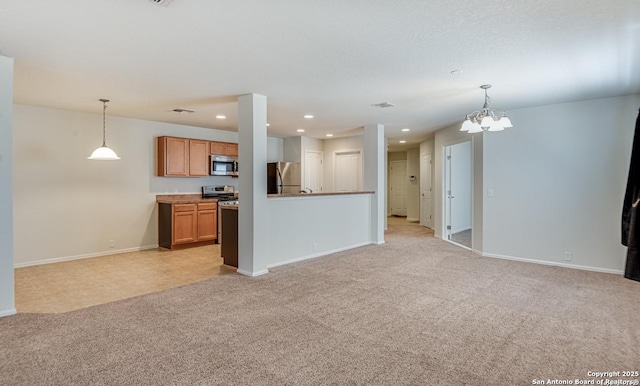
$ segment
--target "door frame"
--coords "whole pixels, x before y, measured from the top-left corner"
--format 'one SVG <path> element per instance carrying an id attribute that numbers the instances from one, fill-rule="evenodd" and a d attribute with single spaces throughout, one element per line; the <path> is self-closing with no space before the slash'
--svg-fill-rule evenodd
<path id="1" fill-rule="evenodd" d="M 420 200 L 419 211 L 420 225 L 434 230 L 434 192 L 433 187 L 434 183 L 433 162 L 433 152 L 425 152 L 420 154 L 419 158 L 420 172 Z M 423 178 L 423 157 L 428 155 L 430 162 L 427 167 L 429 171 L 429 176 L 430 178 L 428 182 L 431 194 L 431 199 L 430 218 L 429 225 L 426 225 L 423 220 L 423 201 L 422 197 L 423 189 L 427 182 L 425 178 Z"/>
<path id="2" fill-rule="evenodd" d="M 474 152 L 474 137 L 459 138 L 442 144 L 441 154 L 442 160 L 442 192 L 441 190 L 442 198 L 441 219 L 442 239 L 460 247 L 473 251 L 474 242 L 472 236 L 471 247 L 459 244 L 449 239 L 449 233 L 447 227 L 447 217 L 449 214 L 447 211 L 447 180 L 448 176 L 447 171 L 447 160 L 446 149 L 451 146 L 466 142 L 470 142 L 471 149 L 470 154 L 472 164 L 471 165 L 471 177 L 470 181 L 471 187 L 471 219 L 472 233 L 475 222 L 474 213 L 475 215 L 475 199 L 474 195 L 475 189 L 475 176 L 474 161 L 475 157 Z"/>

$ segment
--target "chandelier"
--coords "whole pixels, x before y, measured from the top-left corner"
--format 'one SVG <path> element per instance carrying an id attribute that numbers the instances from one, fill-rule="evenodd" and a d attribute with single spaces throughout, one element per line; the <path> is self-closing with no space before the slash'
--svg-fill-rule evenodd
<path id="1" fill-rule="evenodd" d="M 106 146 L 106 126 L 105 122 L 106 118 L 106 103 L 110 101 L 107 99 L 99 99 L 99 101 L 103 103 L 103 138 L 102 145 L 95 150 L 94 149 L 93 153 L 87 158 L 93 160 L 119 160 L 120 158 L 112 149 Z"/>
<path id="2" fill-rule="evenodd" d="M 460 131 L 464 131 L 470 133 L 477 133 L 485 131 L 501 131 L 507 128 L 513 127 L 510 120 L 506 115 L 506 112 L 496 109 L 489 109 L 491 99 L 487 94 L 487 89 L 491 88 L 491 84 L 486 84 L 479 87 L 485 91 L 485 101 L 482 110 L 471 113 L 466 115 L 466 118 L 462 124 Z"/>

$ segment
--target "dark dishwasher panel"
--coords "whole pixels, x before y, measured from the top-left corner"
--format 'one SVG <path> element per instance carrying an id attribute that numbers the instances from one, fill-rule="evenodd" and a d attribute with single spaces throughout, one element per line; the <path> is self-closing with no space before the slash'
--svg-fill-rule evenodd
<path id="1" fill-rule="evenodd" d="M 238 267 L 238 212 L 237 208 L 228 208 L 224 206 L 219 206 L 221 213 L 221 221 L 223 225 L 222 230 L 222 235 L 221 254 L 225 265 L 236 267 Z"/>

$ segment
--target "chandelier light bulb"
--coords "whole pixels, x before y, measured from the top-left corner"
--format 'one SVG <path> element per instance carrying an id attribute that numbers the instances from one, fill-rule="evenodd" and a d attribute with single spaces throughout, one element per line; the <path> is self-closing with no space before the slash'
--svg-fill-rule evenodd
<path id="1" fill-rule="evenodd" d="M 467 116 L 460 129 L 460 131 L 465 131 L 467 132 L 473 129 L 474 125 L 470 118 Z"/>
<path id="2" fill-rule="evenodd" d="M 502 127 L 506 128 L 510 128 L 513 127 L 513 126 L 509 118 L 505 115 L 503 115 L 499 121 L 499 123 Z"/>
<path id="3" fill-rule="evenodd" d="M 474 119 L 474 120 L 472 123 L 472 128 L 467 132 L 471 134 L 475 133 L 479 133 L 483 131 L 483 130 L 480 124 Z"/>

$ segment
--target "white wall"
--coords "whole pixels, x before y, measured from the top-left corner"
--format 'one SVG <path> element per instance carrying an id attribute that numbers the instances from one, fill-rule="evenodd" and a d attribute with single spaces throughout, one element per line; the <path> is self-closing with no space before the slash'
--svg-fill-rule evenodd
<path id="1" fill-rule="evenodd" d="M 485 133 L 484 138 L 484 190 L 494 189 L 494 197 L 486 197 L 484 209 L 484 252 L 488 254 L 530 259 L 559 264 L 566 264 L 622 272 L 626 251 L 620 242 L 620 223 L 622 203 L 629 164 L 634 125 L 640 103 L 639 95 L 544 106 L 510 111 L 510 117 L 515 127 L 496 133 Z M 569 262 L 563 260 L 566 251 L 573 253 L 573 260 Z"/>
<path id="2" fill-rule="evenodd" d="M 283 140 L 283 162 L 301 162 L 302 158 L 302 142 L 301 137 L 288 137 Z"/>
<path id="3" fill-rule="evenodd" d="M 412 221 L 419 221 L 420 215 L 420 159 L 419 148 L 415 148 L 413 149 L 408 149 L 406 153 L 407 155 L 407 176 L 408 180 L 407 185 L 407 220 Z M 415 180 L 411 180 L 410 176 L 414 176 Z"/>
<path id="4" fill-rule="evenodd" d="M 237 179 L 221 176 L 198 178 L 156 177 L 156 137 L 166 135 L 221 141 L 237 142 L 237 133 L 155 122 L 107 116 L 107 142 L 123 159 L 118 161 L 91 161 L 86 158 L 101 143 L 102 119 L 100 106 L 96 106 L 97 114 L 91 114 L 14 104 L 14 222 L 15 262 L 17 266 L 77 257 L 85 257 L 157 246 L 157 212 L 155 200 L 156 194 L 173 193 L 199 193 L 202 185 L 237 185 Z M 115 248 L 108 247 L 109 240 L 115 240 Z"/>
<path id="5" fill-rule="evenodd" d="M 269 227 L 267 252 L 268 256 L 268 267 L 281 265 L 372 243 L 371 198 L 371 194 L 356 194 L 352 195 L 318 196 L 287 198 L 268 198 Z"/>
<path id="6" fill-rule="evenodd" d="M 8 57 L 0 56 L 0 103 L 0 317 L 15 314 L 14 293 L 14 253 L 13 204 L 13 151 L 12 147 L 13 73 L 13 59 Z"/>
<path id="7" fill-rule="evenodd" d="M 331 139 L 324 140 L 324 177 L 323 182 L 325 192 L 334 192 L 334 157 L 336 152 L 352 150 L 361 150 L 361 162 L 364 156 L 363 143 L 363 138 L 362 134 L 357 136 Z M 362 175 L 362 167 L 360 170 L 360 175 Z M 362 186 L 362 180 L 361 182 L 359 186 Z"/>
<path id="8" fill-rule="evenodd" d="M 283 161 L 283 156 L 284 140 L 281 138 L 271 137 L 267 137 L 267 162 L 279 162 Z"/>
<path id="9" fill-rule="evenodd" d="M 450 146 L 451 162 L 451 187 L 453 198 L 451 202 L 451 233 L 454 234 L 466 230 L 471 229 L 472 225 L 472 152 L 471 141 L 467 141 Z"/>

